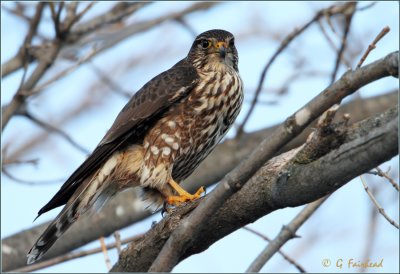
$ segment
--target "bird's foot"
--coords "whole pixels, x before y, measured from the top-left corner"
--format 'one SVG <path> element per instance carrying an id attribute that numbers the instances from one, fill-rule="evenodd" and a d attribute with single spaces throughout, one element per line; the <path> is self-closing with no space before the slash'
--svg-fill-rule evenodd
<path id="1" fill-rule="evenodd" d="M 200 187 L 196 192 L 195 194 L 192 194 L 185 192 L 180 193 L 180 195 L 174 196 L 168 196 L 166 200 L 167 204 L 176 206 L 186 202 L 195 200 L 202 196 L 200 195 L 205 192 L 205 191 L 204 187 Z"/>

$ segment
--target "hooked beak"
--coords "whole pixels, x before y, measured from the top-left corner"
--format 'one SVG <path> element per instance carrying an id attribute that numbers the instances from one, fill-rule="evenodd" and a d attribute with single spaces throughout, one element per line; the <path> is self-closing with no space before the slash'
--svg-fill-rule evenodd
<path id="1" fill-rule="evenodd" d="M 215 46 L 219 51 L 220 57 L 224 59 L 225 59 L 227 49 L 227 45 L 226 42 L 217 42 Z"/>

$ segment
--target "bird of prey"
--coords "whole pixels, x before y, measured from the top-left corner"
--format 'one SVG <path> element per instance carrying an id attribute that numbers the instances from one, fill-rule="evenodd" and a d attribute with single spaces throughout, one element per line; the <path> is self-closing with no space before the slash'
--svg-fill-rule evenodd
<path id="1" fill-rule="evenodd" d="M 204 32 L 197 36 L 190 49 L 188 55 L 166 71 L 156 76 L 142 87 L 128 102 L 116 118 L 113 124 L 91 155 L 87 158 L 67 180 L 49 202 L 38 212 L 38 216 L 57 207 L 66 205 L 38 239 L 27 255 L 29 264 L 39 260 L 55 242 L 83 213 L 92 208 L 98 209 L 110 198 L 119 192 L 131 187 L 140 187 L 143 193 L 143 197 L 159 207 L 165 202 L 171 205 L 175 205 L 196 199 L 205 191 L 202 187 L 194 194 L 187 193 L 179 184 L 192 173 L 204 158 L 208 155 L 227 132 L 240 111 L 243 99 L 242 82 L 238 69 L 238 55 L 233 35 L 229 31 L 215 29 Z"/>

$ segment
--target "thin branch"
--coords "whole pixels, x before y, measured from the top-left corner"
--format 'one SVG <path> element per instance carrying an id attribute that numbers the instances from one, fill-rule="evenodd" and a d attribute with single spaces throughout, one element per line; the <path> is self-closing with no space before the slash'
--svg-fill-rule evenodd
<path id="1" fill-rule="evenodd" d="M 281 255 L 282 255 L 282 257 L 296 268 L 298 269 L 300 273 L 306 273 L 305 269 L 301 266 L 294 260 L 291 258 L 285 253 L 279 249 L 277 252 Z M 269 242 L 273 241 L 270 238 L 263 234 L 247 226 L 246 226 L 242 228 L 256 235 Z"/>
<path id="2" fill-rule="evenodd" d="M 364 238 L 368 239 L 365 246 L 363 257 L 362 255 L 363 260 L 361 261 L 365 262 L 371 257 L 373 249 L 377 236 L 377 226 L 378 222 L 377 221 L 378 211 L 375 210 L 375 206 L 371 204 L 370 205 L 370 219 L 368 227 L 367 237 Z M 361 272 L 365 272 L 368 268 L 361 268 L 360 270 Z"/>
<path id="3" fill-rule="evenodd" d="M 398 229 L 399 229 L 399 224 L 398 224 L 386 214 L 385 210 L 383 209 L 377 201 L 374 196 L 370 191 L 362 175 L 360 175 L 360 178 L 364 187 L 365 190 L 372 201 L 377 208 L 380 214 L 392 225 Z"/>
<path id="4" fill-rule="evenodd" d="M 260 143 L 256 150 L 251 153 L 249 157 L 242 161 L 237 167 L 227 174 L 212 192 L 206 196 L 204 201 L 193 211 L 171 235 L 149 270 L 150 271 L 171 271 L 173 267 L 177 264 L 181 255 L 185 252 L 192 241 L 196 238 L 207 223 L 205 220 L 209 219 L 221 206 L 224 202 L 240 189 L 266 161 L 275 155 L 283 146 L 289 142 L 311 123 L 314 119 L 318 117 L 333 105 L 340 102 L 345 97 L 353 93 L 361 87 L 380 78 L 391 75 L 396 71 L 398 74 L 398 55 L 395 51 L 384 58 L 354 71 L 348 71 L 337 81 L 288 118 L 270 135 Z"/>
<path id="5" fill-rule="evenodd" d="M 322 33 L 326 39 L 328 43 L 332 48 L 334 51 L 338 53 L 339 51 L 339 50 L 326 31 L 324 26 L 322 25 L 321 20 L 318 20 L 318 26 L 319 26 Z M 347 67 L 351 67 L 351 65 L 349 61 L 345 56 L 342 56 L 342 59 L 345 64 Z"/>
<path id="6" fill-rule="evenodd" d="M 119 231 L 115 231 L 113 234 L 115 239 L 115 243 L 118 255 L 121 253 L 122 249 L 121 235 L 120 235 Z"/>
<path id="7" fill-rule="evenodd" d="M 9 7 L 2 2 L 1 4 L 1 8 L 9 13 L 19 17 L 20 18 L 21 18 L 28 23 L 30 23 L 31 19 L 31 18 L 24 13 L 24 9 L 22 9 L 18 6 L 15 8 L 14 9 Z"/>
<path id="8" fill-rule="evenodd" d="M 80 59 L 74 64 L 68 68 L 64 70 L 61 71 L 48 80 L 44 83 L 39 86 L 35 87 L 34 89 L 28 90 L 24 90 L 23 93 L 24 96 L 31 96 L 40 92 L 46 88 L 47 88 L 58 80 L 66 76 L 74 71 L 79 68 L 83 64 L 88 61 L 99 52 L 94 48 L 84 56 Z"/>
<path id="9" fill-rule="evenodd" d="M 108 270 L 108 272 L 111 268 L 111 263 L 110 259 L 108 255 L 108 251 L 106 250 L 108 250 L 105 244 L 104 237 L 100 237 L 100 239 L 99 239 L 103 255 L 104 255 L 105 263 Z"/>
<path id="10" fill-rule="evenodd" d="M 370 8 L 374 6 L 379 2 L 375 1 L 371 3 L 366 5 L 367 6 L 357 8 L 357 11 L 363 11 Z"/>
<path id="11" fill-rule="evenodd" d="M 368 47 L 366 51 L 362 57 L 357 65 L 357 68 L 360 68 L 363 63 L 364 62 L 371 51 L 376 48 L 376 45 L 390 30 L 389 26 L 385 26 Z"/>
<path id="12" fill-rule="evenodd" d="M 377 175 L 383 177 L 387 179 L 398 192 L 399 190 L 399 186 L 395 181 L 394 179 L 390 177 L 387 173 L 383 172 L 379 167 L 376 167 L 377 173 Z"/>
<path id="13" fill-rule="evenodd" d="M 191 26 L 190 25 L 187 21 L 182 18 L 178 18 L 174 20 L 181 25 L 184 29 L 190 33 L 193 38 L 195 38 L 197 35 L 197 33 L 193 27 Z"/>
<path id="14" fill-rule="evenodd" d="M 351 2 L 351 5 L 348 6 L 348 8 L 344 14 L 345 20 L 345 24 L 343 34 L 341 40 L 341 46 L 338 51 L 337 55 L 333 72 L 331 78 L 331 84 L 335 81 L 339 67 L 345 49 L 347 45 L 347 39 L 350 29 L 350 27 L 354 13 L 355 13 L 356 9 L 357 2 Z"/>
<path id="15" fill-rule="evenodd" d="M 126 90 L 122 87 L 116 82 L 109 77 L 105 72 L 96 66 L 93 62 L 89 61 L 88 60 L 88 64 L 90 64 L 93 70 L 103 83 L 110 87 L 113 91 L 129 99 L 130 98 L 132 97 L 132 92 L 128 90 Z"/>
<path id="16" fill-rule="evenodd" d="M 57 12 L 56 11 L 56 2 L 51 2 L 49 3 L 49 7 L 51 12 L 51 16 L 53 21 L 56 37 L 61 37 L 61 32 L 62 32 L 61 28 L 60 19 L 62 10 L 64 6 L 64 2 L 62 0 L 60 3 L 59 1 Z"/>
<path id="17" fill-rule="evenodd" d="M 71 2 L 67 4 L 66 9 L 66 13 L 65 22 L 71 22 L 76 15 L 76 13 L 79 2 Z"/>
<path id="18" fill-rule="evenodd" d="M 66 26 L 65 29 L 68 30 L 71 28 L 73 24 L 79 21 L 85 13 L 89 11 L 96 3 L 97 2 L 90 2 L 81 12 L 76 15 L 72 17 L 67 21 L 65 23 Z"/>
<path id="19" fill-rule="evenodd" d="M 303 225 L 305 221 L 309 219 L 311 216 L 329 196 L 326 196 L 306 206 L 287 226 L 283 226 L 280 232 L 270 243 L 259 255 L 252 263 L 246 271 L 247 272 L 259 272 L 261 269 L 276 252 L 288 241 L 296 236 L 296 231 Z"/>
<path id="20" fill-rule="evenodd" d="M 3 156 L 3 160 L 2 162 L 3 166 L 10 165 L 30 164 L 36 167 L 37 167 L 39 160 L 40 159 L 34 158 L 36 159 L 21 160 L 17 160 L 9 161 L 8 158 L 4 157 L 4 156 L 6 153 L 5 149 L 4 149 L 2 154 Z"/>
<path id="21" fill-rule="evenodd" d="M 56 257 L 52 259 L 44 261 L 27 266 L 23 267 L 10 271 L 11 272 L 30 272 L 55 265 L 78 258 L 102 252 L 102 247 L 97 247 L 99 248 L 94 248 L 92 249 L 69 253 L 61 256 Z M 121 241 L 121 244 L 126 244 L 138 239 L 144 235 L 140 234 L 135 236 L 127 238 Z M 116 243 L 112 243 L 105 246 L 106 249 L 111 249 L 117 247 Z"/>
<path id="22" fill-rule="evenodd" d="M 44 129 L 57 134 L 64 138 L 64 139 L 74 147 L 86 155 L 90 154 L 90 151 L 89 151 L 75 141 L 66 133 L 60 129 L 56 127 L 41 120 L 34 116 L 26 110 L 23 112 L 23 116 L 24 116 L 32 121 Z"/>
<path id="23" fill-rule="evenodd" d="M 18 183 L 25 185 L 33 186 L 44 185 L 58 184 L 63 182 L 66 180 L 64 179 L 60 179 L 41 181 L 34 181 L 26 180 L 18 178 L 13 175 L 3 166 L 2 169 L 2 173 L 15 182 Z"/>
<path id="24" fill-rule="evenodd" d="M 33 38 L 36 35 L 39 23 L 42 17 L 42 14 L 46 3 L 42 2 L 38 2 L 36 9 L 35 14 L 30 22 L 30 26 L 27 34 L 23 43 L 15 57 L 14 57 L 2 65 L 1 70 L 1 77 L 4 77 L 18 69 L 23 66 L 24 60 L 28 58 L 26 51 L 27 47 L 30 45 Z"/>
<path id="25" fill-rule="evenodd" d="M 81 23 L 74 28 L 71 34 L 78 37 L 89 34 L 93 32 L 106 25 L 119 22 L 135 12 L 141 8 L 152 3 L 150 2 L 120 2 L 115 5 L 110 11 L 106 13 L 93 18 L 87 22 Z"/>
<path id="26" fill-rule="evenodd" d="M 257 103 L 258 98 L 265 80 L 267 72 L 275 60 L 288 46 L 294 39 L 305 31 L 309 27 L 315 22 L 319 20 L 320 18 L 324 16 L 327 18 L 334 15 L 342 13 L 348 8 L 349 2 L 341 5 L 335 6 L 336 5 L 318 11 L 314 17 L 299 29 L 296 29 L 285 38 L 282 42 L 279 47 L 275 52 L 266 65 L 263 70 L 254 96 L 250 107 L 237 131 L 237 137 L 239 138 L 243 132 L 245 124 L 246 124 L 253 112 Z"/>

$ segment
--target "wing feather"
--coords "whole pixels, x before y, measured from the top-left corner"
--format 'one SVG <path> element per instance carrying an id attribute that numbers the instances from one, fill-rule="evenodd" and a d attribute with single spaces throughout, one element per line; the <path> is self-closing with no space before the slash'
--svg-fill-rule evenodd
<path id="1" fill-rule="evenodd" d="M 39 211 L 38 216 L 52 209 L 65 204 L 84 180 L 102 165 L 115 151 L 124 146 L 127 142 L 132 143 L 141 141 L 149 128 L 164 112 L 189 94 L 198 81 L 198 74 L 194 67 L 190 65 L 183 59 L 170 69 L 156 76 L 142 87 L 128 102 L 116 118 L 113 124 L 99 144 L 92 153 L 77 169 L 67 180 L 60 189 L 48 203 Z"/>

